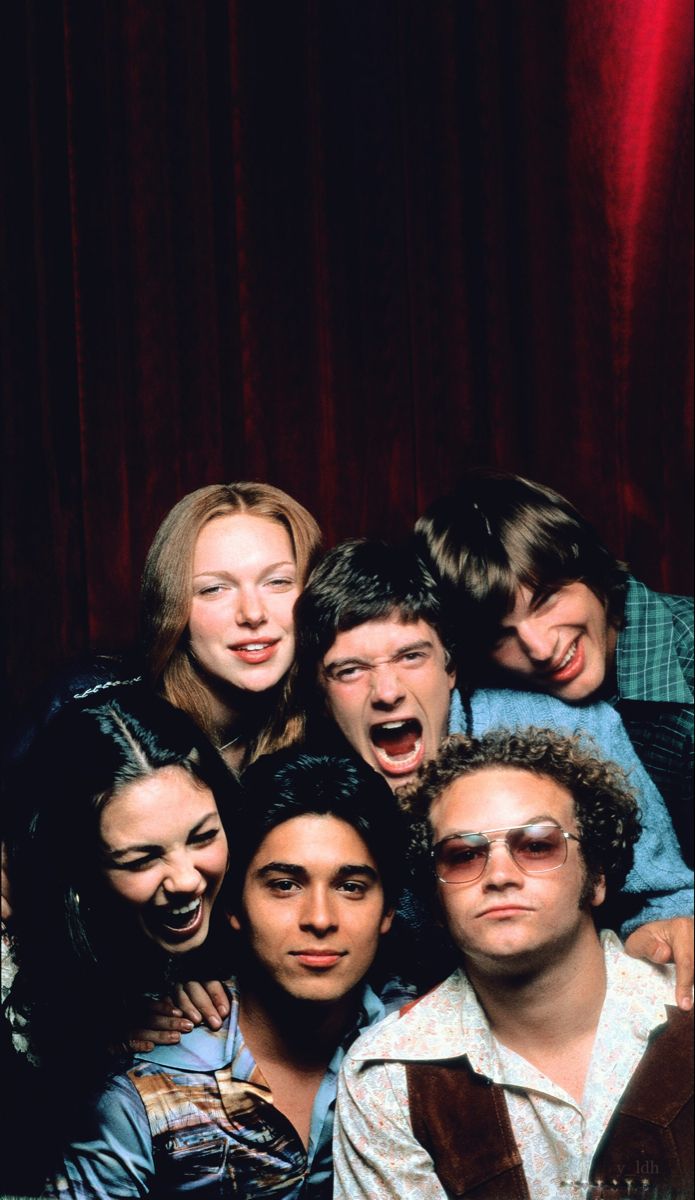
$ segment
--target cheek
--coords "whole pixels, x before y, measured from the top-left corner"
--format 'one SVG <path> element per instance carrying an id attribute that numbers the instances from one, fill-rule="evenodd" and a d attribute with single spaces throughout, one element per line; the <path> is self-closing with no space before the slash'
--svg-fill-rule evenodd
<path id="1" fill-rule="evenodd" d="M 219 614 L 215 615 L 209 611 L 202 611 L 194 604 L 189 618 L 188 627 L 188 633 L 190 641 L 204 641 L 215 633 L 220 623 Z"/>
<path id="2" fill-rule="evenodd" d="M 281 596 L 273 597 L 268 606 L 278 624 L 287 632 L 293 632 L 294 628 L 294 606 L 299 594 L 298 590 L 291 593 L 288 593 Z"/>
<path id="3" fill-rule="evenodd" d="M 491 660 L 500 666 L 522 668 L 526 657 L 520 652 L 518 645 L 515 640 L 510 638 L 505 640 L 503 644 L 493 647 L 490 653 Z"/>
<path id="4" fill-rule="evenodd" d="M 108 892 L 119 902 L 132 907 L 142 907 L 149 901 L 156 890 L 157 884 L 154 880 L 136 876 L 113 876 L 106 874 L 105 879 Z"/>
<path id="5" fill-rule="evenodd" d="M 329 714 L 342 730 L 350 729 L 355 721 L 355 715 L 360 706 L 359 698 L 353 693 L 348 696 L 344 693 L 339 696 L 332 693 L 330 686 L 326 694 L 326 703 Z"/>
<path id="6" fill-rule="evenodd" d="M 215 893 L 219 890 L 227 870 L 228 860 L 228 850 L 226 840 L 223 840 L 205 855 L 197 859 L 196 864 L 197 869 L 205 876 L 211 886 L 215 887 Z"/>

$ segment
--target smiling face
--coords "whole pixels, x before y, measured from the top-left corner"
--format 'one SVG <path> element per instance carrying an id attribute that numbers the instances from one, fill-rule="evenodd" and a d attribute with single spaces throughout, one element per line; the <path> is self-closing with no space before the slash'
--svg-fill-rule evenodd
<path id="1" fill-rule="evenodd" d="M 548 692 L 567 702 L 584 701 L 602 687 L 614 654 L 617 634 L 615 629 L 609 625 L 604 604 L 583 582 L 571 582 L 535 597 L 527 587 L 518 588 L 514 609 L 500 622 L 499 636 L 491 652 L 491 659 L 514 679 L 516 686 Z"/>
<path id="2" fill-rule="evenodd" d="M 263 840 L 248 867 L 241 902 L 241 913 L 229 917 L 233 928 L 244 931 L 254 959 L 274 984 L 297 1000 L 336 1001 L 348 996 L 363 980 L 374 959 L 381 935 L 389 929 L 393 913 L 384 913 L 384 895 L 376 864 L 363 839 L 351 825 L 332 816 L 311 814 L 292 818 L 273 829 Z"/>
<path id="3" fill-rule="evenodd" d="M 422 762 L 434 757 L 446 732 L 451 690 L 455 681 L 454 671 L 448 667 L 446 652 L 435 630 L 423 621 L 403 622 L 395 615 L 388 618 L 371 621 L 339 634 L 323 659 L 320 679 L 328 711 L 354 749 L 395 788 L 411 781 Z"/>
<path id="4" fill-rule="evenodd" d="M 103 874 L 108 885 L 134 917 L 143 934 L 172 956 L 200 947 L 207 936 L 212 908 L 227 867 L 227 843 L 212 792 L 192 777 L 182 766 L 168 766 L 121 788 L 106 803 L 100 815 L 99 831 L 101 842 Z"/>
<path id="5" fill-rule="evenodd" d="M 567 859 L 563 866 L 543 874 L 527 875 L 518 868 L 503 841 L 494 840 L 483 875 L 470 883 L 438 884 L 439 900 L 448 930 L 469 965 L 490 974 L 532 969 L 555 958 L 566 947 L 585 937 L 597 937 L 588 907 L 580 906 L 586 887 L 586 869 L 577 841 L 567 842 Z M 548 778 L 514 768 L 490 767 L 462 776 L 447 787 L 432 805 L 429 816 L 433 844 L 454 833 L 496 831 L 495 838 L 504 837 L 504 830 L 545 820 L 554 822 L 569 833 L 578 834 L 573 798 L 565 789 Z M 606 890 L 602 882 L 594 890 L 589 904 L 601 904 Z"/>
<path id="6" fill-rule="evenodd" d="M 278 522 L 245 514 L 234 514 L 215 518 L 205 525 L 198 536 L 193 559 L 193 594 L 188 628 L 190 653 L 195 663 L 208 676 L 242 690 L 262 692 L 276 685 L 290 669 L 295 653 L 293 609 L 299 590 L 296 562 L 288 532 Z"/>

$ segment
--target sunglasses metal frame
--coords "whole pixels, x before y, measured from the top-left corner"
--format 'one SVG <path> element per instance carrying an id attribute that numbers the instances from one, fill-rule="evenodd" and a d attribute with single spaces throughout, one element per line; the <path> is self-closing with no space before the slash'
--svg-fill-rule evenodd
<path id="1" fill-rule="evenodd" d="M 554 821 L 546 820 L 529 823 L 525 825 L 479 831 L 454 832 L 441 839 L 432 847 L 431 856 L 435 861 L 437 849 L 446 843 L 457 838 L 485 838 L 486 845 L 480 847 L 486 854 L 479 873 L 464 880 L 446 880 L 438 873 L 436 861 L 434 867 L 436 878 L 442 883 L 448 885 L 467 884 L 477 881 L 484 873 L 488 865 L 491 847 L 496 843 L 504 843 L 513 862 L 523 874 L 532 877 L 552 872 L 565 865 L 568 858 L 568 841 L 573 840 L 580 844 L 581 838 L 565 830 Z M 556 829 L 561 833 L 564 840 L 565 855 L 563 861 L 553 866 L 531 871 L 521 865 L 515 856 L 509 843 L 509 834 L 524 830 L 548 827 Z M 504 833 L 504 837 L 488 838 L 491 833 Z"/>

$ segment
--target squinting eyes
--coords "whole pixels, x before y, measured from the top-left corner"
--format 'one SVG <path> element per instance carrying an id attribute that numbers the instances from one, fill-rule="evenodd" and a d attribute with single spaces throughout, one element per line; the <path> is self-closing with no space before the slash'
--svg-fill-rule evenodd
<path id="1" fill-rule="evenodd" d="M 427 653 L 422 651 L 410 651 L 389 660 L 385 663 L 373 663 L 360 662 L 348 664 L 338 667 L 328 667 L 325 672 L 327 678 L 333 682 L 346 683 L 361 680 L 367 677 L 381 665 L 409 669 L 417 668 L 428 662 L 431 656 Z"/>
<path id="2" fill-rule="evenodd" d="M 272 578 L 264 581 L 257 586 L 280 591 L 289 590 L 298 586 L 296 578 L 286 578 Z M 225 581 L 212 584 L 196 589 L 195 594 L 201 596 L 207 596 L 235 590 L 235 586 L 233 582 L 229 581 Z"/>
<path id="3" fill-rule="evenodd" d="M 112 869 L 116 869 L 134 872 L 146 870 L 158 861 L 165 852 L 163 848 L 159 851 L 156 847 L 152 853 L 142 857 L 119 863 L 112 863 L 108 864 Z M 220 833 L 219 828 L 215 828 L 191 835 L 187 840 L 187 844 L 190 850 L 202 849 L 206 848 L 216 840 Z"/>

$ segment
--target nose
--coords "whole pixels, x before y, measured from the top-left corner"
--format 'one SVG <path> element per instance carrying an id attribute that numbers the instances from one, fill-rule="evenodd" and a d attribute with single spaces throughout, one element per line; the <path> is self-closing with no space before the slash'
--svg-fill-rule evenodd
<path id="1" fill-rule="evenodd" d="M 557 643 L 557 635 L 555 631 L 536 619 L 529 619 L 517 625 L 517 634 L 520 644 L 531 661 L 541 663 L 550 661 L 553 657 Z"/>
<path id="2" fill-rule="evenodd" d="M 236 619 L 238 624 L 251 626 L 255 628 L 262 624 L 266 619 L 266 611 L 261 591 L 254 585 L 239 588 Z"/>
<path id="3" fill-rule="evenodd" d="M 325 887 L 309 887 L 305 892 L 300 920 L 300 925 L 303 930 L 309 930 L 321 936 L 334 931 L 337 927 L 337 921 L 334 904 L 329 889 Z"/>
<path id="4" fill-rule="evenodd" d="M 388 663 L 377 664 L 372 667 L 370 679 L 371 685 L 371 702 L 376 706 L 383 706 L 393 709 L 400 701 L 404 699 L 405 691 L 401 683 L 396 664 Z"/>
<path id="5" fill-rule="evenodd" d="M 520 886 L 523 874 L 513 859 L 505 839 L 493 839 L 490 844 L 489 854 L 484 873 L 484 886 L 496 888 L 511 886 Z"/>
<path id="6" fill-rule="evenodd" d="M 164 890 L 171 895 L 195 893 L 199 891 L 202 877 L 191 856 L 186 851 L 170 856 L 167 861 L 163 884 Z"/>

